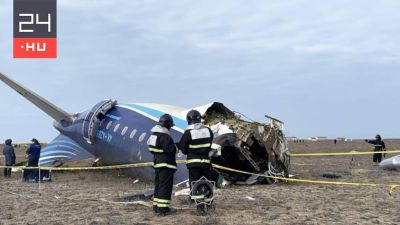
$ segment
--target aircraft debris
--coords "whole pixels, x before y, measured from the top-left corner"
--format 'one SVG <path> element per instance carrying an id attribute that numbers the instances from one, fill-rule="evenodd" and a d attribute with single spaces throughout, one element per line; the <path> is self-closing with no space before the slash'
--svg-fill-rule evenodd
<path id="1" fill-rule="evenodd" d="M 189 196 L 190 194 L 190 188 L 186 188 L 178 191 L 176 191 L 174 195 L 177 196 Z"/>
<path id="2" fill-rule="evenodd" d="M 243 198 L 251 201 L 255 201 L 256 199 L 254 197 L 248 196 L 246 196 Z"/>
<path id="3" fill-rule="evenodd" d="M 139 201 L 146 201 L 150 200 L 153 196 L 154 192 L 154 190 L 147 190 L 142 193 L 137 194 L 129 196 L 123 197 L 122 200 L 126 202 Z"/>
<path id="4" fill-rule="evenodd" d="M 209 126 L 214 133 L 214 145 L 217 146 L 218 154 L 212 158 L 212 162 L 222 166 L 253 173 L 287 177 L 289 174 L 289 166 L 290 158 L 286 140 L 282 131 L 284 123 L 271 117 L 267 123 L 261 123 L 242 119 L 240 115 L 236 114 L 220 103 L 214 103 L 204 111 L 205 124 Z M 225 171 L 219 171 L 228 181 L 235 182 L 245 182 L 245 184 L 266 183 L 273 183 L 277 180 L 256 176 L 233 173 Z"/>
<path id="5" fill-rule="evenodd" d="M 331 173 L 324 173 L 322 176 L 325 178 L 333 179 L 337 179 L 341 178 L 341 175 L 339 175 Z"/>
<path id="6" fill-rule="evenodd" d="M 381 162 L 380 161 L 379 167 L 383 169 L 390 170 L 400 170 L 400 155 L 392 157 L 391 158 L 385 159 Z"/>

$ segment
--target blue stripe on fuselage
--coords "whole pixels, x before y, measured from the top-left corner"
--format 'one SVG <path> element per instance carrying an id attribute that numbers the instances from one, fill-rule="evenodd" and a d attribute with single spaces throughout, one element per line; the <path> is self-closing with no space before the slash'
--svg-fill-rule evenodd
<path id="1" fill-rule="evenodd" d="M 108 117 L 112 119 L 119 120 L 120 120 L 120 117 L 114 115 L 108 114 L 106 114 L 106 117 Z"/>
<path id="2" fill-rule="evenodd" d="M 78 155 L 73 152 L 64 150 L 53 150 L 51 151 L 43 152 L 40 154 L 40 158 L 41 157 L 54 154 L 65 153 L 63 154 Z"/>
<path id="3" fill-rule="evenodd" d="M 60 140 L 54 140 L 49 144 L 44 148 L 44 149 L 60 145 L 68 145 L 66 146 L 70 145 L 71 147 L 69 148 L 77 149 L 77 151 L 83 150 L 83 148 L 79 145 L 70 141 Z"/>
<path id="4" fill-rule="evenodd" d="M 126 104 L 120 104 L 123 106 L 127 106 L 132 107 L 139 110 L 144 112 L 154 117 L 159 118 L 166 112 L 161 112 L 161 111 L 143 106 L 138 105 L 133 103 L 128 103 Z M 184 120 L 179 118 L 172 115 L 175 125 L 176 126 L 181 129 L 184 130 L 188 127 L 187 122 Z"/>

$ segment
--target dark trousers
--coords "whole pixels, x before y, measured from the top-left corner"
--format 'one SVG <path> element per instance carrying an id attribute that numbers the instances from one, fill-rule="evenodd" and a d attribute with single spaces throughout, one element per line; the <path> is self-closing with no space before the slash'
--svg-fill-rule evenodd
<path id="1" fill-rule="evenodd" d="M 373 156 L 373 162 L 378 163 L 380 163 L 382 160 L 382 155 L 384 154 L 380 153 L 374 153 Z"/>
<path id="2" fill-rule="evenodd" d="M 11 168 L 4 168 L 4 177 L 11 177 Z M 6 166 L 10 166 L 12 165 L 7 165 L 6 163 Z"/>
<path id="3" fill-rule="evenodd" d="M 176 170 L 165 168 L 157 168 L 159 169 L 155 169 L 155 177 L 154 184 L 155 182 L 153 205 L 155 206 L 157 211 L 162 213 L 164 212 L 168 212 L 171 199 L 173 184 L 173 178 L 175 171 Z"/>
<path id="4" fill-rule="evenodd" d="M 189 179 L 190 189 L 192 186 L 192 182 L 198 180 L 204 176 L 207 179 L 211 181 L 212 176 L 211 175 L 211 165 L 207 165 L 206 163 L 206 165 L 199 167 L 190 167 L 188 168 L 189 172 Z"/>
<path id="5" fill-rule="evenodd" d="M 192 192 L 192 182 L 194 182 L 204 177 L 209 180 L 211 181 L 212 175 L 211 165 L 209 164 L 205 164 L 204 166 L 196 167 L 190 167 L 188 168 L 189 172 L 189 181 L 191 193 L 191 199 L 193 200 L 197 199 L 199 200 L 204 198 L 204 196 L 199 196 L 196 194 Z M 200 204 L 198 205 L 197 206 L 197 210 L 204 211 L 204 204 Z"/>
<path id="6" fill-rule="evenodd" d="M 26 169 L 25 168 L 23 177 L 25 181 L 31 180 L 33 179 L 37 180 L 38 178 L 38 170 L 36 169 Z M 28 167 L 37 167 L 38 165 L 39 158 L 28 158 Z"/>

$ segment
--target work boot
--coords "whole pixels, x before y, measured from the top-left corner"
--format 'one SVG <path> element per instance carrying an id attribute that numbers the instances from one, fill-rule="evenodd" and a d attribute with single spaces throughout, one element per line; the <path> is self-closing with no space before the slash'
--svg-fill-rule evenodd
<path id="1" fill-rule="evenodd" d="M 158 216 L 167 216 L 173 214 L 177 212 L 177 209 L 173 208 L 168 208 L 168 210 L 164 211 L 165 212 L 158 210 Z"/>
<path id="2" fill-rule="evenodd" d="M 204 216 L 206 215 L 205 206 L 204 204 L 199 204 L 201 205 L 197 205 L 196 215 L 197 214 L 199 216 Z"/>

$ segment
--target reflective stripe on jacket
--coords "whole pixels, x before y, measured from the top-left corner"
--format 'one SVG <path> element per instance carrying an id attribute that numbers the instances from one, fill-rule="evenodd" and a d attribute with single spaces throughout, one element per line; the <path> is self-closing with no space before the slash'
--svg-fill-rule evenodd
<path id="1" fill-rule="evenodd" d="M 179 147 L 182 152 L 187 155 L 187 167 L 209 166 L 211 162 L 208 155 L 211 149 L 211 145 L 213 140 L 213 134 L 211 130 L 207 127 L 200 123 L 190 125 L 183 135 L 179 143 Z"/>
<path id="2" fill-rule="evenodd" d="M 176 169 L 176 162 L 175 155 L 177 150 L 176 146 L 167 129 L 159 125 L 152 128 L 152 134 L 147 142 L 148 146 L 148 150 L 153 154 L 153 167 L 158 169 L 163 168 Z"/>
<path id="3" fill-rule="evenodd" d="M 380 140 L 367 140 L 368 143 L 373 144 L 375 148 L 373 149 L 376 151 L 381 151 L 386 149 L 386 147 L 384 141 Z"/>

